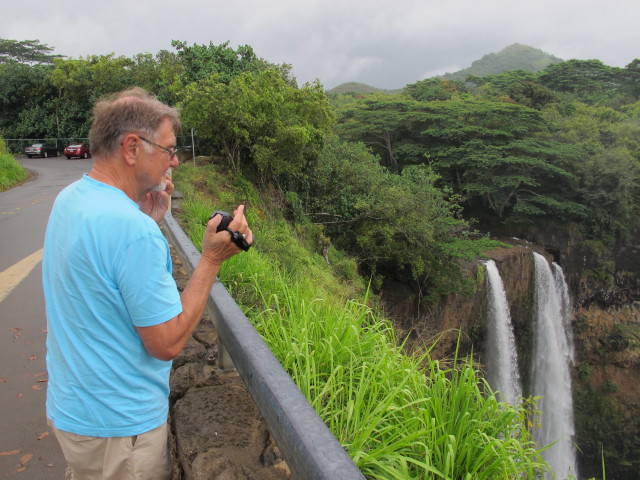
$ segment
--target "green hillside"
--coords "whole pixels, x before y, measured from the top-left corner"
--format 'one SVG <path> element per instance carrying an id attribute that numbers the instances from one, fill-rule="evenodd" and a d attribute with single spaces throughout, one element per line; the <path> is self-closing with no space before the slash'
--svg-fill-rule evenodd
<path id="1" fill-rule="evenodd" d="M 559 58 L 535 48 L 525 45 L 516 43 L 507 47 L 496 53 L 491 53 L 484 56 L 480 59 L 473 62 L 471 67 L 452 73 L 447 73 L 442 77 L 453 80 L 464 80 L 468 75 L 483 76 L 497 74 L 512 70 L 521 70 L 533 72 L 538 72 L 543 70 L 549 65 L 562 62 L 563 60 Z"/>
<path id="2" fill-rule="evenodd" d="M 381 89 L 367 85 L 362 83 L 354 82 L 347 82 L 339 85 L 328 91 L 328 93 L 334 93 L 338 94 L 345 93 L 372 93 L 380 91 Z"/>

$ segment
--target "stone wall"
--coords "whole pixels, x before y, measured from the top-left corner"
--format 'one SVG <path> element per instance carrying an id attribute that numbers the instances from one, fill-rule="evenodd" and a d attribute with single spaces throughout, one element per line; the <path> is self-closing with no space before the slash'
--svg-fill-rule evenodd
<path id="1" fill-rule="evenodd" d="M 170 381 L 170 422 L 172 434 L 172 452 L 174 459 L 174 480 L 287 480 L 291 478 L 289 470 L 271 436 L 253 400 L 236 372 L 221 370 L 218 365 L 217 334 L 211 320 L 205 315 L 180 355 L 174 360 Z M 188 277 L 177 256 L 173 254 L 174 276 L 180 289 L 184 288 Z"/>

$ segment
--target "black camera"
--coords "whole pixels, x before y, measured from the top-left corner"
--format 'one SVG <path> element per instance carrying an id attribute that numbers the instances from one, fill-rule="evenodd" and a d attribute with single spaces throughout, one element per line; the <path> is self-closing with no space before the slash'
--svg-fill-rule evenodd
<path id="1" fill-rule="evenodd" d="M 209 221 L 217 215 L 221 215 L 221 220 L 218 226 L 216 231 L 219 232 L 225 230 L 231 235 L 231 239 L 238 247 L 244 251 L 248 251 L 252 244 L 248 243 L 245 236 L 238 231 L 234 231 L 228 228 L 230 224 L 234 217 L 227 212 L 223 211 L 216 211 L 209 217 Z"/>
<path id="2" fill-rule="evenodd" d="M 209 217 L 209 221 L 217 215 L 220 215 L 222 218 L 220 223 L 217 228 L 217 232 L 219 232 L 223 230 L 226 230 L 233 219 L 233 217 L 230 213 L 223 211 L 216 211 Z"/>

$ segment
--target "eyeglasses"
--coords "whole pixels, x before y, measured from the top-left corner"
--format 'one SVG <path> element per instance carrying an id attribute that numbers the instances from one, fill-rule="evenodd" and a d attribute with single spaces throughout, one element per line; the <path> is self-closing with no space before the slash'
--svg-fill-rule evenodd
<path id="1" fill-rule="evenodd" d="M 155 143 L 143 137 L 138 135 L 138 136 L 141 140 L 161 149 L 169 155 L 169 160 L 170 160 L 177 154 L 178 150 L 179 149 L 175 146 L 168 148 Z"/>

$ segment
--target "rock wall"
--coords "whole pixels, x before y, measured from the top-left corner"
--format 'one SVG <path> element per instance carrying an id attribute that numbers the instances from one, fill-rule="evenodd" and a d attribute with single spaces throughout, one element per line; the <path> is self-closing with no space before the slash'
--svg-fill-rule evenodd
<path id="1" fill-rule="evenodd" d="M 418 351 L 438 340 L 434 355 L 440 357 L 452 356 L 458 347 L 458 354 L 466 355 L 472 352 L 482 357 L 486 335 L 485 322 L 487 309 L 486 298 L 487 292 L 484 266 L 480 263 L 469 263 L 464 265 L 467 275 L 475 279 L 473 291 L 468 295 L 450 294 L 434 307 L 428 308 L 422 305 L 419 297 L 404 290 L 397 284 L 393 285 L 387 284 L 381 294 L 385 310 L 394 321 L 400 338 L 407 339 L 408 349 Z M 487 257 L 495 261 L 503 282 L 509 304 L 517 342 L 525 357 L 531 349 L 523 346 L 530 342 L 534 275 L 533 246 L 527 242 L 510 239 L 512 247 L 498 249 L 487 253 Z M 523 374 L 528 364 L 524 364 L 521 368 Z"/>
<path id="2" fill-rule="evenodd" d="M 290 480 L 291 474 L 268 430 L 253 400 L 236 372 L 223 371 L 218 367 L 217 334 L 211 320 L 205 315 L 180 355 L 174 360 L 170 380 L 170 422 L 174 471 L 173 480 Z M 180 289 L 184 287 L 188 278 L 177 255 L 173 255 L 174 277 Z"/>
<path id="3" fill-rule="evenodd" d="M 601 472 L 601 454 L 605 455 L 606 473 L 609 478 L 636 480 L 640 478 L 640 302 L 624 306 L 603 308 L 595 304 L 577 308 L 573 319 L 576 351 L 576 364 L 574 368 L 573 393 L 576 418 L 576 442 L 581 449 L 581 470 L 586 474 L 599 477 Z"/>

